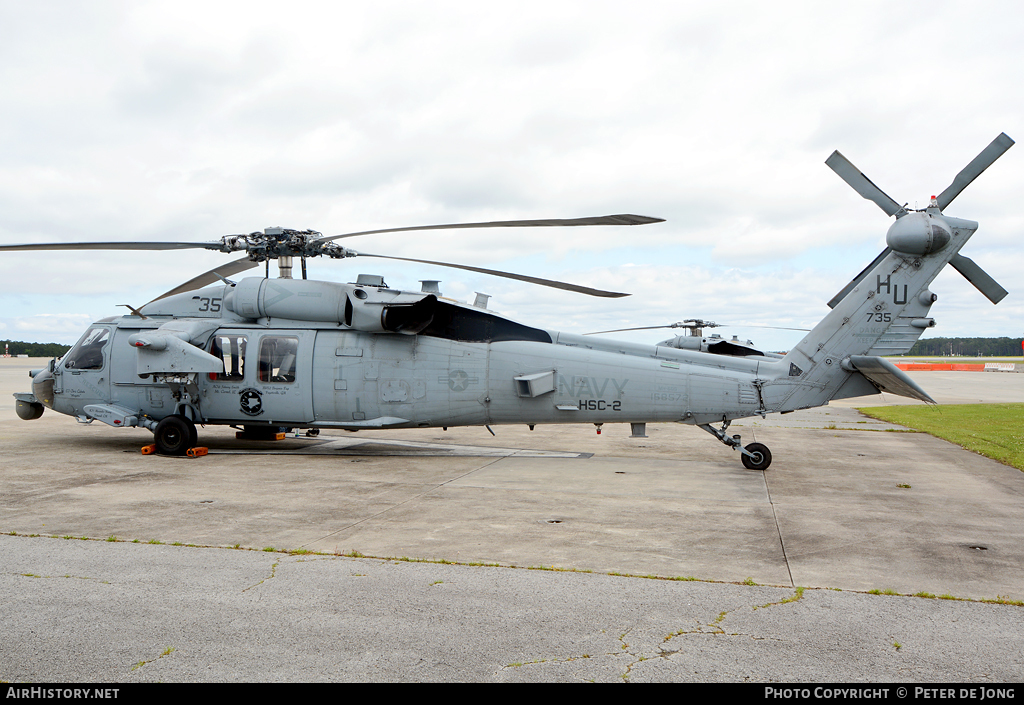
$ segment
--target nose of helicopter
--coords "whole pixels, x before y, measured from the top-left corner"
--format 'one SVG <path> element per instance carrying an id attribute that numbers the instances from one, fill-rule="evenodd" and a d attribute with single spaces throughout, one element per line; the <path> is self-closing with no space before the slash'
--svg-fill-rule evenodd
<path id="1" fill-rule="evenodd" d="M 52 409 L 54 394 L 54 380 L 52 369 L 50 367 L 40 370 L 31 370 L 32 382 L 32 391 L 37 400 L 46 407 Z"/>

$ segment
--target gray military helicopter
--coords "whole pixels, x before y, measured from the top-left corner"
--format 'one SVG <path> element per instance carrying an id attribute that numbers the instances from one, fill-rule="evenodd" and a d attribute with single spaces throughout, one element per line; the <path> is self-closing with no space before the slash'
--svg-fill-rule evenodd
<path id="1" fill-rule="evenodd" d="M 893 201 L 837 151 L 826 162 L 844 181 L 896 219 L 887 232 L 887 247 L 828 303 L 832 311 L 786 355 L 764 354 L 751 346 L 682 344 L 687 335 L 653 346 L 531 328 L 488 310 L 484 298 L 470 305 L 443 298 L 432 281 L 416 292 L 389 288 L 381 277 L 364 275 L 349 284 L 291 278 L 293 259 L 315 257 L 380 257 L 340 247 L 333 240 L 376 233 L 455 228 L 644 225 L 661 219 L 629 215 L 559 220 L 508 221 L 395 228 L 324 237 L 318 232 L 273 228 L 205 243 L 159 242 L 6 245 L 1 250 L 162 250 L 195 248 L 247 254 L 185 283 L 130 314 L 97 320 L 64 357 L 32 373 L 32 393 L 16 393 L 18 415 L 27 421 L 41 416 L 44 406 L 86 422 L 97 420 L 116 428 L 143 427 L 153 431 L 158 452 L 176 456 L 198 445 L 197 423 L 242 426 L 245 437 L 261 438 L 284 429 L 390 429 L 503 424 L 630 423 L 634 437 L 644 437 L 647 422 L 678 422 L 695 425 L 740 453 L 744 467 L 764 471 L 772 461 L 771 451 L 760 442 L 743 446 L 739 436 L 726 433 L 733 419 L 820 406 L 837 399 L 887 392 L 935 403 L 925 391 L 882 356 L 905 353 L 934 321 L 927 315 L 936 297 L 927 287 L 949 263 L 995 304 L 1008 293 L 960 251 L 979 224 L 942 214 L 953 199 L 1014 143 L 1002 133 L 922 210 L 909 210 Z M 616 297 L 626 295 L 527 276 L 443 262 L 390 257 L 395 259 L 464 269 L 597 296 Z M 266 277 L 227 279 L 266 262 Z M 279 261 L 280 278 L 269 278 L 270 259 Z"/>

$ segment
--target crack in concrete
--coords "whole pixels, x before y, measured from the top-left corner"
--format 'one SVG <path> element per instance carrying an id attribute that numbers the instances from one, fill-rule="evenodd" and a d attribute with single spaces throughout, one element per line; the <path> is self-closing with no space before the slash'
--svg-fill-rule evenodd
<path id="1" fill-rule="evenodd" d="M 268 580 L 276 577 L 276 570 L 281 561 L 279 557 L 271 566 L 270 575 L 254 584 L 242 590 L 243 593 L 249 590 L 257 587 L 261 585 Z"/>
<path id="2" fill-rule="evenodd" d="M 143 660 L 136 663 L 131 667 L 130 672 L 137 670 L 150 663 L 152 663 L 176 651 L 176 648 L 168 646 L 160 655 L 158 655 L 155 659 Z"/>
<path id="3" fill-rule="evenodd" d="M 45 579 L 59 579 L 61 578 L 94 581 L 103 584 L 112 584 L 107 580 L 101 580 L 97 578 L 93 578 L 88 576 L 81 576 L 68 574 L 60 575 L 41 575 L 32 573 L 18 572 L 5 572 L 6 575 L 12 575 L 30 578 Z"/>
<path id="4" fill-rule="evenodd" d="M 616 658 L 627 656 L 631 657 L 620 677 L 623 681 L 628 681 L 635 667 L 645 661 L 655 658 L 668 659 L 683 652 L 683 648 L 669 649 L 664 646 L 676 638 L 694 635 L 699 636 L 708 636 L 745 637 L 757 641 L 778 640 L 774 637 L 758 636 L 741 632 L 727 632 L 722 625 L 729 615 L 745 607 L 740 607 L 720 612 L 714 620 L 694 627 L 681 629 L 667 633 L 656 647 L 656 651 L 643 650 L 632 652 L 627 637 L 634 629 L 627 629 L 619 634 L 620 651 L 608 652 L 600 655 Z M 584 658 L 595 658 L 590 653 L 579 656 L 544 658 L 521 662 L 516 662 L 503 666 L 501 670 L 543 664 L 558 664 L 567 663 Z M 804 587 L 798 587 L 792 596 L 772 603 L 748 605 L 751 611 L 793 603 L 803 598 Z"/>

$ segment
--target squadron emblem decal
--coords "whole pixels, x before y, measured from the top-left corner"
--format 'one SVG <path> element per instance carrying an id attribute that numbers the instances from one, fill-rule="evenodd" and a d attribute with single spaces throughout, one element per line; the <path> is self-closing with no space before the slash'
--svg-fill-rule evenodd
<path id="1" fill-rule="evenodd" d="M 248 416 L 257 416 L 263 413 L 262 404 L 262 396 L 258 389 L 248 388 L 240 391 L 240 410 Z"/>

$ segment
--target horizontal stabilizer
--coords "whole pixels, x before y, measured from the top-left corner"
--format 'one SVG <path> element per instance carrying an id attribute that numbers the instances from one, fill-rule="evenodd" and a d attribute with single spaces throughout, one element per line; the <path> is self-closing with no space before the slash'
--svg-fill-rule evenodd
<path id="1" fill-rule="evenodd" d="M 918 385 L 904 372 L 887 360 L 881 357 L 869 356 L 850 356 L 850 363 L 866 378 L 881 391 L 919 400 L 933 404 L 937 403 Z"/>
<path id="2" fill-rule="evenodd" d="M 955 254 L 949 263 L 994 304 L 998 303 L 1009 293 L 972 260 L 959 254 Z"/>

